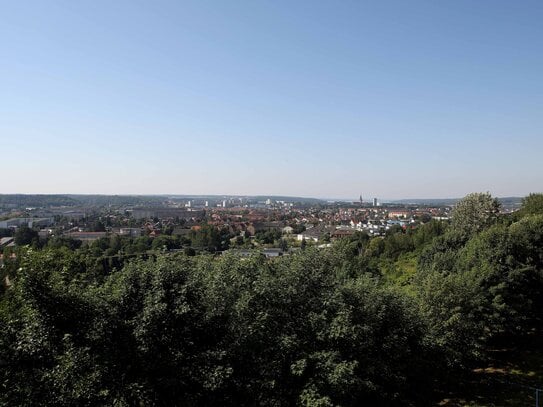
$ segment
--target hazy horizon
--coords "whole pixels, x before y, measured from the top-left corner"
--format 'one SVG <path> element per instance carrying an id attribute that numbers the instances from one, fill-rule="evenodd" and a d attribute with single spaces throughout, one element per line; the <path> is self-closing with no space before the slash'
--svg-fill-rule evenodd
<path id="1" fill-rule="evenodd" d="M 2 41 L 0 72 L 0 134 L 3 174 L 0 193 L 162 194 L 166 191 L 188 191 L 194 194 L 271 195 L 319 197 L 404 199 L 461 197 L 471 192 L 489 191 L 496 196 L 523 196 L 542 189 L 541 153 L 543 149 L 543 2 L 457 2 L 399 1 L 375 2 L 237 2 L 163 1 L 148 3 L 123 1 L 113 2 L 9 2 L 0 6 L 4 19 L 0 29 Z"/>
<path id="2" fill-rule="evenodd" d="M 271 198 L 284 197 L 292 198 L 315 199 L 326 201 L 349 201 L 358 202 L 360 197 L 340 197 L 318 196 L 297 195 L 283 194 L 268 194 L 264 193 L 250 194 L 234 194 L 230 193 L 220 194 L 213 193 L 205 194 L 173 193 L 156 193 L 152 194 L 138 193 L 114 194 L 92 193 L 10 193 L 1 192 L 0 195 L 39 195 L 82 196 L 123 196 L 146 197 L 192 197 L 196 198 L 201 197 L 214 197 L 218 198 L 227 197 L 267 197 Z M 461 199 L 469 193 L 460 196 L 437 197 L 427 196 L 395 197 L 394 198 L 374 196 L 363 197 L 363 203 L 371 203 L 373 198 L 377 198 L 379 202 L 388 202 L 410 200 L 454 200 Z M 529 194 L 524 195 L 493 195 L 497 198 L 523 198 Z M 488 191 L 471 191 L 470 193 L 475 192 L 490 192 Z M 530 193 L 540 193 L 537 190 Z"/>

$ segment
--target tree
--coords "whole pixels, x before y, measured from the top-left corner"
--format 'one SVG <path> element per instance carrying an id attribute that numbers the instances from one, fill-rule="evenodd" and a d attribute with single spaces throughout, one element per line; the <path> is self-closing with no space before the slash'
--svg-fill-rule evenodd
<path id="1" fill-rule="evenodd" d="M 439 352 L 447 361 L 449 367 L 469 366 L 470 362 L 479 358 L 481 354 L 483 345 L 488 336 L 485 329 L 488 325 L 488 310 L 484 292 L 480 286 L 481 279 L 476 271 L 470 271 L 466 273 L 450 273 L 446 274 L 436 271 L 431 271 L 424 274 L 423 278 L 416 283 L 417 296 L 420 302 L 424 321 L 428 327 L 429 341 L 435 345 Z"/>
<path id="2" fill-rule="evenodd" d="M 21 246 L 25 245 L 32 244 L 39 240 L 38 232 L 32 229 L 25 225 L 19 227 L 15 233 L 14 240 L 17 245 Z"/>
<path id="3" fill-rule="evenodd" d="M 184 250 L 184 254 L 188 256 L 194 256 L 196 255 L 196 251 L 191 247 L 185 247 Z"/>
<path id="4" fill-rule="evenodd" d="M 213 252 L 226 249 L 228 238 L 228 234 L 227 230 L 223 231 L 220 231 L 215 227 L 211 225 L 203 225 L 200 230 L 194 230 L 190 232 L 191 245 L 196 248 L 203 249 Z"/>
<path id="5" fill-rule="evenodd" d="M 151 247 L 153 250 L 168 250 L 177 249 L 181 248 L 179 240 L 170 236 L 166 236 L 162 235 L 164 236 L 159 236 L 154 238 L 152 242 Z"/>
<path id="6" fill-rule="evenodd" d="M 422 213 L 424 214 L 420 215 L 419 221 L 422 223 L 427 223 L 431 221 L 432 220 L 432 216 L 431 215 L 427 213 Z"/>
<path id="7" fill-rule="evenodd" d="M 91 227 L 91 230 L 95 232 L 104 232 L 106 231 L 106 227 L 105 226 L 101 220 L 97 220 Z"/>
<path id="8" fill-rule="evenodd" d="M 504 339 L 521 339 L 540 330 L 543 304 L 543 215 L 529 215 L 514 223 L 497 223 L 469 237 L 433 221 L 415 231 L 370 239 L 364 232 L 341 240 L 324 249 L 310 247 L 270 260 L 258 255 L 242 258 L 232 253 L 196 255 L 193 249 L 185 247 L 185 253 L 160 253 L 159 248 L 180 242 L 172 237 L 106 238 L 73 250 L 70 241 L 53 239 L 44 249 L 17 247 L 16 263 L 5 262 L 0 277 L 9 276 L 9 288 L 0 293 L 0 406 L 23 405 L 61 406 L 66 405 L 242 406 L 375 406 L 430 405 L 432 391 L 448 376 L 457 381 L 455 368 L 471 370 L 473 360 L 487 356 L 488 345 Z M 379 273 L 382 261 L 400 269 L 419 259 L 417 272 L 398 284 Z M 208 226 L 192 237 L 204 248 L 216 247 L 228 233 Z M 158 251 L 105 267 L 104 252 L 143 253 L 154 244 Z"/>
<path id="9" fill-rule="evenodd" d="M 532 215 L 543 214 L 543 193 L 532 193 L 522 199 L 522 205 L 519 211 L 519 215 L 522 216 Z"/>
<path id="10" fill-rule="evenodd" d="M 300 224 L 293 224 L 289 225 L 293 228 L 293 234 L 300 234 L 306 230 L 306 228 L 304 225 Z"/>
<path id="11" fill-rule="evenodd" d="M 496 222 L 499 214 L 500 204 L 498 200 L 494 198 L 488 193 L 473 193 L 468 195 L 456 204 L 452 214 L 452 229 L 467 237 L 469 237 L 483 230 Z"/>
<path id="12" fill-rule="evenodd" d="M 413 243 L 417 249 L 421 249 L 437 237 L 444 234 L 447 225 L 443 222 L 434 220 L 429 221 L 429 222 L 419 226 L 416 230 L 413 236 Z"/>
<path id="13" fill-rule="evenodd" d="M 526 217 L 515 223 L 508 225 L 498 223 L 467 239 L 457 231 L 451 231 L 437 238 L 421 253 L 414 287 L 418 294 L 433 343 L 437 344 L 452 365 L 463 365 L 483 356 L 488 341 L 506 340 L 509 344 L 512 338 L 522 338 L 541 327 L 541 309 L 543 302 L 543 214 Z"/>
<path id="14" fill-rule="evenodd" d="M 53 248 L 67 247 L 71 250 L 75 250 L 81 247 L 82 246 L 82 242 L 81 240 L 77 240 L 70 237 L 62 236 L 57 236 L 52 238 L 48 241 L 47 246 Z"/>
<path id="15" fill-rule="evenodd" d="M 235 242 L 236 246 L 241 247 L 244 245 L 245 240 L 243 236 L 240 235 L 235 238 Z"/>

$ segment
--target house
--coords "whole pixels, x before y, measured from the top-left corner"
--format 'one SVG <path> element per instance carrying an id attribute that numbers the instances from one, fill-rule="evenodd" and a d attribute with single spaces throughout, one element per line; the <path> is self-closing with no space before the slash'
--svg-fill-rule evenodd
<path id="1" fill-rule="evenodd" d="M 388 217 L 389 219 L 394 218 L 406 218 L 411 216 L 411 211 L 405 210 L 392 210 L 388 212 Z"/>
<path id="2" fill-rule="evenodd" d="M 302 233 L 297 235 L 297 240 L 300 241 L 304 240 L 318 242 L 321 238 L 327 231 L 324 229 L 318 227 L 315 227 L 308 229 Z"/>
<path id="3" fill-rule="evenodd" d="M 336 239 L 348 237 L 352 236 L 355 234 L 355 230 L 337 229 L 331 233 L 330 236 L 332 239 Z"/>
<path id="4" fill-rule="evenodd" d="M 282 230 L 283 226 L 281 222 L 277 221 L 272 221 L 270 222 L 255 222 L 253 225 L 255 229 L 256 232 L 261 231 L 269 231 Z"/>

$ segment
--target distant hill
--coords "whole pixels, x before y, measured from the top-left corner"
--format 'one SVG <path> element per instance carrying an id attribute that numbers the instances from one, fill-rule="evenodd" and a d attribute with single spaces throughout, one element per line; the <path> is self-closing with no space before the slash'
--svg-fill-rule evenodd
<path id="1" fill-rule="evenodd" d="M 75 206 L 79 204 L 77 200 L 67 195 L 43 195 L 35 194 L 31 195 L 21 194 L 2 194 L 0 197 L 0 207 L 40 207 L 63 206 Z"/>
<path id="2" fill-rule="evenodd" d="M 166 198 L 166 196 L 127 195 L 68 195 L 68 196 L 78 201 L 78 205 L 91 206 L 123 205 L 157 205 L 163 202 Z"/>
<path id="3" fill-rule="evenodd" d="M 395 204 L 400 204 L 407 205 L 411 204 L 416 205 L 433 205 L 440 206 L 453 205 L 457 203 L 461 198 L 455 198 L 435 199 L 431 199 L 433 198 L 427 199 L 421 198 L 419 199 L 406 199 L 394 200 L 386 201 Z"/>
<path id="4" fill-rule="evenodd" d="M 456 204 L 456 203 L 463 198 L 448 198 L 444 199 L 405 199 L 390 201 L 391 203 L 408 205 L 411 204 L 417 205 L 440 206 L 451 206 Z M 520 206 L 522 199 L 521 197 L 497 197 L 504 207 L 513 207 Z"/>
<path id="5" fill-rule="evenodd" d="M 154 206 L 162 204 L 165 200 L 170 199 L 218 200 L 236 198 L 243 198 L 253 201 L 264 201 L 268 199 L 276 201 L 294 202 L 309 205 L 317 205 L 326 203 L 326 200 L 317 198 L 267 195 L 250 196 L 234 195 L 120 195 L 92 195 L 70 194 L 0 194 L 0 208 L 16 207 L 20 208 L 29 207 L 78 206 L 136 205 Z M 451 206 L 457 203 L 461 198 L 453 198 L 439 199 L 432 198 L 428 199 L 405 199 L 385 201 L 382 204 L 439 206 Z M 504 207 L 509 208 L 520 207 L 522 197 L 502 197 L 498 198 Z"/>
<path id="6" fill-rule="evenodd" d="M 295 202 L 305 204 L 320 204 L 326 202 L 321 199 L 301 197 L 275 196 L 271 195 L 267 196 L 248 196 L 226 195 L 105 195 L 61 194 L 46 195 L 48 194 L 4 194 L 0 196 L 0 208 L 18 207 L 16 208 L 33 207 L 76 206 L 97 206 L 120 205 L 138 205 L 153 206 L 162 204 L 166 199 L 175 199 L 218 200 L 236 198 L 244 198 L 254 201 L 264 201 L 268 199 L 275 201 Z"/>
<path id="7" fill-rule="evenodd" d="M 11 207 L 23 208 L 28 207 L 47 207 L 70 206 L 94 206 L 117 205 L 147 205 L 160 204 L 166 197 L 154 196 L 134 196 L 112 195 L 98 195 L 50 194 L 2 194 L 0 197 L 0 207 L 8 208 Z"/>

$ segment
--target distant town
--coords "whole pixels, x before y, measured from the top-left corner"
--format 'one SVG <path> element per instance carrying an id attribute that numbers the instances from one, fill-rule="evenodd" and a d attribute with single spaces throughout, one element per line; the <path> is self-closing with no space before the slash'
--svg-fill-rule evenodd
<path id="1" fill-rule="evenodd" d="M 0 249 L 26 244 L 43 245 L 56 239 L 71 240 L 76 248 L 103 239 L 128 239 L 141 243 L 135 246 L 144 252 L 152 249 L 183 250 L 192 253 L 207 251 L 220 253 L 227 250 L 245 256 L 258 250 L 267 257 L 284 255 L 308 245 L 325 247 L 335 240 L 363 233 L 373 236 L 383 236 L 392 230 L 411 230 L 432 220 L 447 221 L 456 200 L 422 200 L 382 202 L 377 198 L 362 198 L 352 201 L 328 201 L 310 198 L 283 197 L 215 196 L 115 196 L 93 195 L 0 195 Z M 511 212 L 517 209 L 521 202 L 520 198 L 502 198 L 502 211 Z"/>

